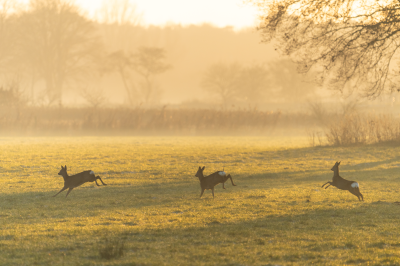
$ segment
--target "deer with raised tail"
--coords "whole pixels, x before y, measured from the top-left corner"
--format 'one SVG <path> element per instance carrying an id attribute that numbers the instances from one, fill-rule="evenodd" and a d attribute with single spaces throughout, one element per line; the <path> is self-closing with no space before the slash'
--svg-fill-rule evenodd
<path id="1" fill-rule="evenodd" d="M 201 168 L 200 166 L 195 176 L 199 178 L 201 188 L 201 192 L 200 199 L 206 189 L 211 189 L 212 191 L 213 199 L 214 197 L 214 187 L 219 184 L 222 183 L 223 185 L 223 189 L 225 189 L 224 184 L 228 179 L 230 179 L 233 186 L 237 186 L 234 183 L 230 174 L 226 175 L 227 174 L 223 171 L 218 171 L 210 175 L 206 176 L 204 176 L 203 172 L 205 168 L 205 165 Z"/>
<path id="2" fill-rule="evenodd" d="M 343 178 L 339 175 L 339 168 L 340 162 L 336 162 L 334 166 L 333 166 L 331 170 L 335 173 L 333 177 L 332 182 L 328 182 L 323 185 L 322 184 L 322 189 L 326 184 L 330 184 L 324 188 L 326 189 L 332 185 L 342 190 L 346 190 L 353 194 L 353 195 L 357 196 L 360 201 L 363 200 L 363 196 L 360 192 L 359 188 L 359 184 L 355 181 L 350 181 Z"/>
<path id="3" fill-rule="evenodd" d="M 91 170 L 89 170 L 70 176 L 67 173 L 67 167 L 65 164 L 65 167 L 61 166 L 61 171 L 57 174 L 62 176 L 64 180 L 64 187 L 55 195 L 53 197 L 57 196 L 60 193 L 67 189 L 69 189 L 66 195 L 66 198 L 70 192 L 75 188 L 87 182 L 95 182 L 98 187 L 100 185 L 97 183 L 97 179 L 99 179 L 103 185 L 106 185 L 99 176 L 95 176 L 94 172 Z"/>

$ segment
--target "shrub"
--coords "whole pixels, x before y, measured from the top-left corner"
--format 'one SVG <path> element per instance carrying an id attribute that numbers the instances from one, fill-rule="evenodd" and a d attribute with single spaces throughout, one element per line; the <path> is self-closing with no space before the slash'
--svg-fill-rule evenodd
<path id="1" fill-rule="evenodd" d="M 124 241 L 119 239 L 120 238 L 110 239 L 109 237 L 105 237 L 99 245 L 99 254 L 102 259 L 107 259 L 107 260 L 120 257 L 123 256 L 124 252 Z"/>
<path id="2" fill-rule="evenodd" d="M 8 89 L 3 88 L 5 87 L 0 87 L 0 106 L 10 107 L 11 106 L 18 106 L 23 104 L 20 93 L 19 93 L 18 89 L 12 87 Z"/>
<path id="3" fill-rule="evenodd" d="M 400 141 L 400 121 L 391 115 L 383 114 L 378 115 L 374 114 L 361 114 L 357 112 L 341 116 L 339 115 L 330 122 L 327 127 L 326 135 L 328 143 L 335 146 L 369 144 L 385 142 L 396 142 Z"/>

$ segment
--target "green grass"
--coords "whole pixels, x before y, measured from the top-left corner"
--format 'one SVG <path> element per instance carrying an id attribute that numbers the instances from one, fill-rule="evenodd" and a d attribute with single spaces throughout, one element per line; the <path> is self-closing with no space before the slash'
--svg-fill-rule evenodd
<path id="1" fill-rule="evenodd" d="M 341 265 L 346 264 L 379 265 L 400 265 L 400 206 L 394 203 L 400 200 L 400 148 L 392 145 L 378 145 L 342 148 L 334 147 L 308 147 L 305 139 L 248 137 L 106 137 L 52 138 L 0 138 L 0 265 L 265 265 Z M 66 191 L 52 198 L 63 186 L 62 177 L 57 175 L 62 165 L 67 165 L 69 175 L 91 169 L 109 185 L 98 187 L 92 182 L 75 189 L 65 198 Z M 200 190 L 199 181 L 194 176 L 198 167 L 204 165 L 206 174 L 223 169 L 232 175 L 236 188 L 227 182 L 225 191 L 220 184 L 215 188 L 215 201 L 208 190 L 199 200 Z M 365 201 L 361 202 L 351 193 L 334 188 L 320 189 L 321 185 L 330 180 L 334 174 L 330 170 L 336 160 L 341 161 L 340 173 L 342 177 L 359 182 Z M 113 251 L 123 249 L 123 255 L 115 251 L 109 260 L 101 256 L 101 251 Z"/>

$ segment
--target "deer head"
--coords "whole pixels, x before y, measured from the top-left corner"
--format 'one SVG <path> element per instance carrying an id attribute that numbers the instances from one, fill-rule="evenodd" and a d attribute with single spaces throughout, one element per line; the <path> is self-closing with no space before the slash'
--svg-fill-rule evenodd
<path id="1" fill-rule="evenodd" d="M 205 168 L 205 167 L 204 165 L 202 169 L 200 166 L 196 174 L 194 175 L 199 178 L 203 178 L 204 177 L 203 172 Z"/>
<path id="2" fill-rule="evenodd" d="M 67 175 L 67 167 L 65 164 L 65 167 L 61 166 L 61 169 L 59 173 L 57 174 L 62 176 Z"/>
<path id="3" fill-rule="evenodd" d="M 330 169 L 333 171 L 337 170 L 340 164 L 340 162 L 336 162 L 335 165 Z"/>

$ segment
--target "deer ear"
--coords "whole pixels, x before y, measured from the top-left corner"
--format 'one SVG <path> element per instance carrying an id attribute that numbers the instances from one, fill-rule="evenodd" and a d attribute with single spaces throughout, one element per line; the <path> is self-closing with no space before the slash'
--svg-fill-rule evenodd
<path id="1" fill-rule="evenodd" d="M 64 169 L 64 168 L 61 164 L 61 168 Z"/>
<path id="2" fill-rule="evenodd" d="M 67 170 L 67 166 L 65 164 L 65 170 Z"/>
<path id="3" fill-rule="evenodd" d="M 202 170 L 206 169 L 205 168 L 205 166 L 203 166 Z"/>

